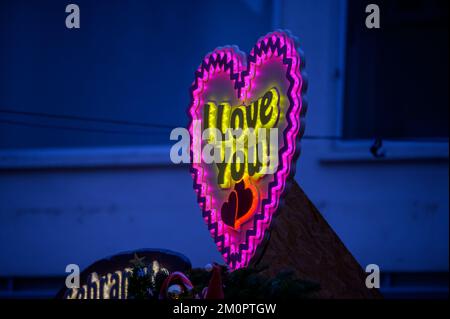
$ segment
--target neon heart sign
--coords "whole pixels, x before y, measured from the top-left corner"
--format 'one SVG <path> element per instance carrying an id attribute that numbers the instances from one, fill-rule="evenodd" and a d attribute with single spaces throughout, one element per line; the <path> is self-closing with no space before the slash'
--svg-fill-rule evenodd
<path id="1" fill-rule="evenodd" d="M 303 117 L 306 110 L 303 94 L 306 90 L 305 79 L 302 73 L 304 64 L 293 39 L 287 32 L 277 31 L 262 37 L 246 57 L 237 47 L 224 47 L 216 49 L 205 57 L 195 74 L 195 79 L 191 89 L 191 102 L 188 110 L 190 141 L 191 170 L 198 201 L 202 209 L 203 217 L 218 248 L 232 270 L 247 266 L 263 239 L 266 231 L 270 226 L 274 214 L 280 204 L 280 200 L 295 170 L 295 161 L 299 151 L 299 142 L 303 129 Z M 205 161 L 202 154 L 194 151 L 208 144 L 213 144 L 220 160 L 216 162 Z M 229 129 L 239 130 L 239 134 L 223 142 L 220 137 L 228 136 Z M 259 138 L 257 143 L 250 142 L 255 135 Z M 245 145 L 239 153 L 236 146 Z M 216 134 L 209 133 L 211 129 L 216 130 Z"/>

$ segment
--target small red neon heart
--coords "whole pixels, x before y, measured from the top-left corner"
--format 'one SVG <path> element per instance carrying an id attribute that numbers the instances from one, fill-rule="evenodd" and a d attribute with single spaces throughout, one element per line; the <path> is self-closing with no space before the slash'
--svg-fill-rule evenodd
<path id="1" fill-rule="evenodd" d="M 257 198 L 256 190 L 246 187 L 244 180 L 243 180 L 235 184 L 234 190 L 229 193 L 228 201 L 224 202 L 221 208 L 221 218 L 224 223 L 234 229 L 238 229 L 240 225 L 247 221 L 250 217 L 256 207 L 254 204 Z"/>

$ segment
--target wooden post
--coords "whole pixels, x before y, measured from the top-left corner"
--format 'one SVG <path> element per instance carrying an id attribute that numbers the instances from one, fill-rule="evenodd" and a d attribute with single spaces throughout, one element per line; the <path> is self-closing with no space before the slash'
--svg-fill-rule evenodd
<path id="1" fill-rule="evenodd" d="M 276 212 L 270 232 L 262 244 L 259 251 L 250 262 L 250 266 L 269 266 L 263 273 L 272 277 L 282 269 L 290 268 L 294 270 L 299 279 L 309 280 L 320 284 L 321 289 L 316 296 L 320 298 L 381 298 L 381 295 L 377 289 L 368 289 L 365 284 L 366 274 L 353 256 L 322 216 L 297 183 L 294 180 L 284 200 L 284 205 Z"/>

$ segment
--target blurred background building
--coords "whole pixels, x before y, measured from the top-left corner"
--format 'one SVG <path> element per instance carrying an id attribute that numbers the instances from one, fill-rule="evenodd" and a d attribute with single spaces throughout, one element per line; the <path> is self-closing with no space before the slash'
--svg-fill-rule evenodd
<path id="1" fill-rule="evenodd" d="M 221 259 L 200 215 L 188 167 L 171 164 L 169 157 L 171 128 L 187 125 L 188 91 L 194 72 L 204 55 L 218 46 L 233 44 L 248 52 L 259 37 L 277 28 L 289 29 L 298 36 L 306 58 L 309 78 L 307 127 L 295 178 L 363 267 L 369 264 L 379 264 L 382 275 L 381 289 L 386 297 L 448 297 L 449 170 L 448 166 L 448 1 L 243 0 L 223 1 L 200 0 L 188 1 L 38 1 L 8 0 L 0 2 L 0 297 L 51 297 L 61 285 L 67 263 L 77 263 L 82 268 L 96 260 L 122 251 L 146 247 L 171 249 L 186 254 L 197 267 Z M 78 4 L 81 12 L 81 29 L 67 29 L 65 7 L 72 2 Z M 372 2 L 380 5 L 381 29 L 367 29 L 365 6 Z M 381 150 L 369 150 L 377 138 L 383 142 Z"/>

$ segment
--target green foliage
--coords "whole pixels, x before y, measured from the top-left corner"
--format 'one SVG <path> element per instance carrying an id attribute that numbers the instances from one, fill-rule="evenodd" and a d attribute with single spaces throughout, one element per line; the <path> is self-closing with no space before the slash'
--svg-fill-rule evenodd
<path id="1" fill-rule="evenodd" d="M 132 274 L 129 279 L 128 290 L 128 294 L 130 298 L 135 299 L 150 299 L 153 293 L 150 289 L 152 288 L 152 284 L 150 276 L 146 273 L 143 272 L 143 268 L 139 267 L 133 267 Z"/>
<path id="2" fill-rule="evenodd" d="M 313 298 L 315 293 L 320 289 L 318 284 L 308 281 L 296 278 L 293 270 L 289 269 L 280 272 L 274 277 L 269 277 L 264 274 L 265 268 L 243 268 L 229 273 L 225 266 L 221 266 L 224 289 L 224 294 L 226 299 L 288 299 Z M 145 272 L 142 266 L 135 266 L 132 271 L 132 274 L 129 280 L 128 291 L 130 298 L 137 299 L 147 299 L 158 298 L 160 288 L 166 276 L 161 277 L 157 276 L 154 287 L 149 273 Z M 208 286 L 211 277 L 211 273 L 201 268 L 193 268 L 187 275 L 194 287 L 192 292 L 185 292 L 178 297 L 182 299 L 200 295 L 203 289 Z"/>
<path id="3" fill-rule="evenodd" d="M 245 268 L 230 273 L 224 283 L 226 287 L 224 291 L 226 298 L 235 299 L 255 298 L 258 299 L 289 299 L 308 298 L 312 297 L 313 293 L 319 290 L 319 285 L 309 281 L 301 280 L 295 277 L 294 271 L 288 269 L 281 271 L 273 278 L 265 276 L 261 272 L 265 269 Z"/>
<path id="4" fill-rule="evenodd" d="M 222 266 L 222 276 L 224 287 L 224 294 L 226 299 L 288 299 L 313 298 L 315 293 L 320 289 L 319 285 L 313 282 L 299 279 L 294 275 L 294 271 L 289 269 L 280 272 L 274 277 L 269 277 L 263 274 L 264 268 L 243 268 L 230 273 Z M 204 287 L 207 287 L 212 274 L 202 269 L 193 269 L 190 274 L 190 278 L 194 286 L 195 293 L 200 293 Z"/>
<path id="5" fill-rule="evenodd" d="M 155 277 L 154 284 L 151 278 L 150 272 L 144 271 L 144 267 L 140 266 L 135 266 L 132 270 L 132 274 L 129 279 L 128 290 L 128 294 L 130 299 L 156 299 L 158 298 L 161 286 L 167 276 L 163 272 L 158 272 Z"/>

